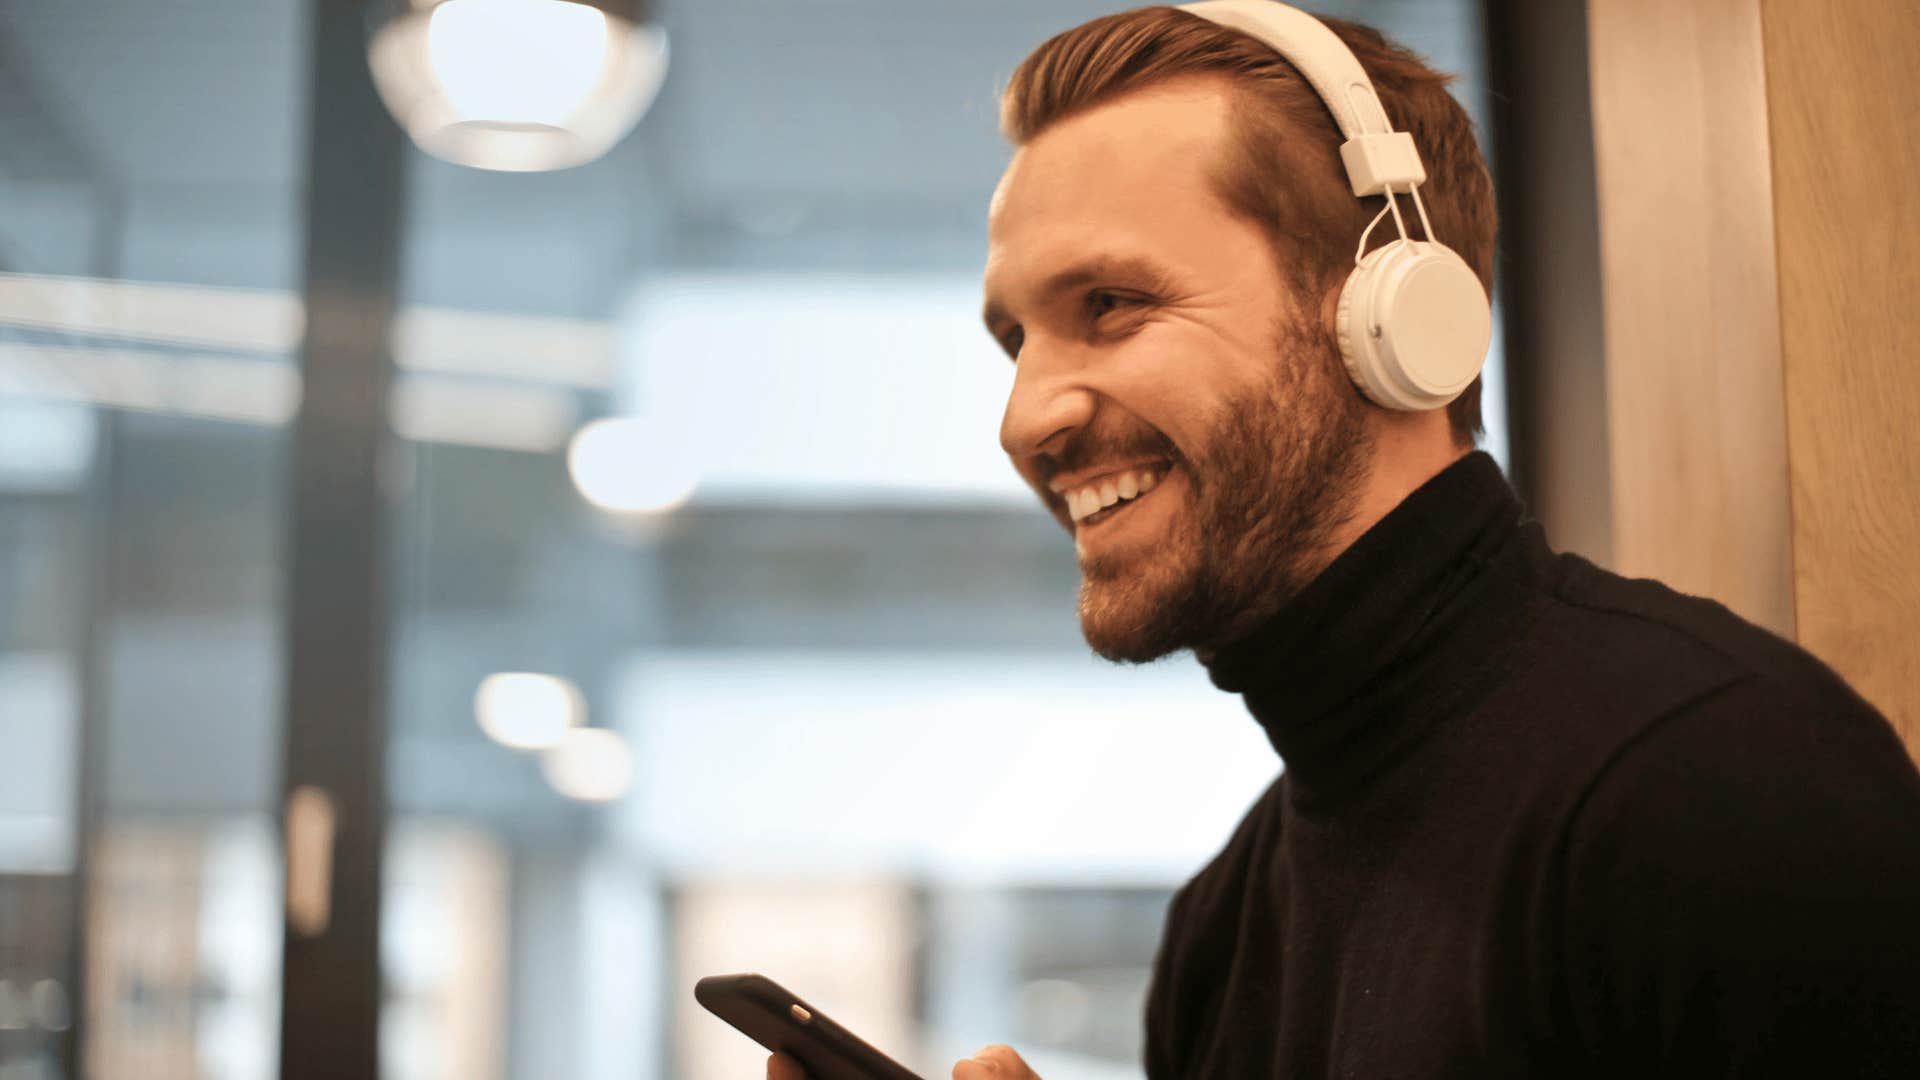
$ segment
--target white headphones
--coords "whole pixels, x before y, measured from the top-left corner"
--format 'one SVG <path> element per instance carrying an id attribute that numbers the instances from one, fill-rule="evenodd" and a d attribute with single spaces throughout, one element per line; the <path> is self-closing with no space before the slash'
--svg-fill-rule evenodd
<path id="1" fill-rule="evenodd" d="M 1434 240 L 1418 190 L 1427 174 L 1409 133 L 1393 131 L 1367 73 L 1342 40 L 1314 16 L 1274 0 L 1204 0 L 1179 6 L 1181 10 L 1249 34 L 1271 46 L 1304 76 L 1327 106 L 1345 139 L 1340 152 L 1355 197 L 1386 194 L 1387 204 L 1362 233 L 1355 255 L 1355 267 L 1342 288 L 1338 308 L 1338 339 L 1349 375 L 1370 400 L 1389 409 L 1412 411 L 1436 409 L 1455 399 L 1478 375 L 1491 339 L 1490 301 L 1476 274 L 1458 254 Z M 1411 241 L 1394 194 L 1398 190 L 1412 195 L 1427 240 Z M 1368 235 L 1390 210 L 1401 239 L 1363 256 Z"/>

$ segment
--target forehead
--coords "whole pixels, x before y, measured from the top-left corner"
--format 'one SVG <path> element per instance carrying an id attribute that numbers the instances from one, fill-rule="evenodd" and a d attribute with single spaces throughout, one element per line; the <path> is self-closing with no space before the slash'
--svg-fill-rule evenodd
<path id="1" fill-rule="evenodd" d="M 1230 214 L 1215 192 L 1209 178 L 1229 135 L 1231 92 L 1217 79 L 1194 79 L 1169 82 L 1133 92 L 1057 122 L 1018 150 L 995 192 L 989 214 L 989 285 L 1023 270 L 1045 273 L 1045 265 L 1084 257 L 1094 249 L 1124 249 L 1155 253 L 1174 263 L 1208 239 L 1194 230 Z"/>

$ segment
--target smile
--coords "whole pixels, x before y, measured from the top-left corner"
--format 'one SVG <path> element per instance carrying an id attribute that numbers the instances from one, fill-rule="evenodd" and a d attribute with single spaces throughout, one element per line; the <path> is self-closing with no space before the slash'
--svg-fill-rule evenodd
<path id="1" fill-rule="evenodd" d="M 1075 524 L 1096 524 L 1154 488 L 1161 480 L 1169 467 L 1165 465 L 1152 465 L 1109 474 L 1062 493 L 1071 519 Z"/>

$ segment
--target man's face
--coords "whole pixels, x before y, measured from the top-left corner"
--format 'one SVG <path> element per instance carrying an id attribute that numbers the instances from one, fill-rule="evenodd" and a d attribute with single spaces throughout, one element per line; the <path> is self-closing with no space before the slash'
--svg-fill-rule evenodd
<path id="1" fill-rule="evenodd" d="M 1365 407 L 1345 377 L 1319 298 L 1290 295 L 1263 232 L 1221 203 L 1207 174 L 1228 137 L 1228 91 L 1213 81 L 1191 80 L 1148 88 L 1057 123 L 1018 151 L 993 199 L 985 286 L 988 328 L 1017 362 L 1000 438 L 1015 467 L 1075 539 L 1083 576 L 1080 611 L 1085 637 L 1109 659 L 1141 662 L 1187 647 L 1215 649 L 1248 632 L 1326 566 L 1332 535 L 1349 516 L 1372 454 Z"/>

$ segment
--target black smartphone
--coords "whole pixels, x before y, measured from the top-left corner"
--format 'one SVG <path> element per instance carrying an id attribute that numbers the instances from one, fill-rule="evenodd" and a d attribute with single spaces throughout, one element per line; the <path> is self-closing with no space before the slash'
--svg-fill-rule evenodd
<path id="1" fill-rule="evenodd" d="M 704 1007 L 770 1051 L 784 1053 L 798 1060 L 812 1080 L 920 1080 L 917 1076 L 774 981 L 758 974 L 711 975 L 696 981 L 693 996 Z"/>

